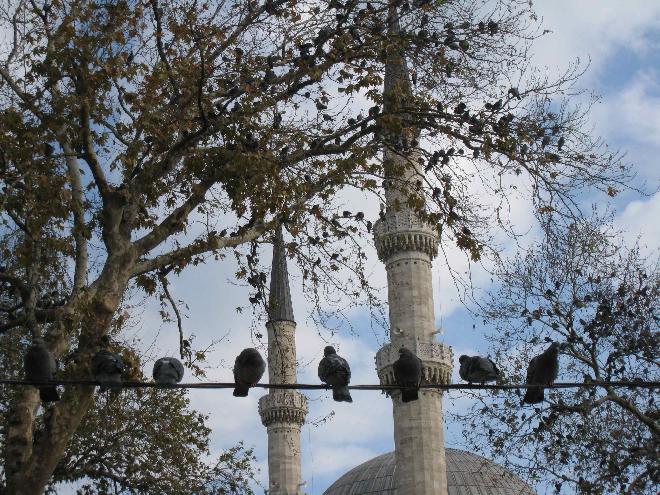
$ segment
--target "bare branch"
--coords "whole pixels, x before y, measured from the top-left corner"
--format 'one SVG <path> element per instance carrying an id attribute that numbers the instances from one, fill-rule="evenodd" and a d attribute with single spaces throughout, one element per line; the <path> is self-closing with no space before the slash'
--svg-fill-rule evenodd
<path id="1" fill-rule="evenodd" d="M 163 289 L 165 295 L 168 300 L 169 301 L 176 316 L 179 335 L 180 355 L 181 359 L 184 359 L 184 340 L 182 324 L 182 320 L 180 312 L 168 288 L 169 283 L 166 276 L 169 270 L 162 270 L 159 276 Z"/>

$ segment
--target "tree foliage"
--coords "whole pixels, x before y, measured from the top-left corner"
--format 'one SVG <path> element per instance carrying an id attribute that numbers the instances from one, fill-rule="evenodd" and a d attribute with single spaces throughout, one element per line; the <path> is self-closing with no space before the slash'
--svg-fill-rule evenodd
<path id="1" fill-rule="evenodd" d="M 620 159 L 583 131 L 585 112 L 566 103 L 579 72 L 575 67 L 554 82 L 528 70 L 527 50 L 538 33 L 528 2 L 520 0 L 394 1 L 333 1 L 323 10 L 317 1 L 289 0 L 201 2 L 196 0 L 49 1 L 11 0 L 0 7 L 2 29 L 11 34 L 0 52 L 0 256 L 0 334 L 43 335 L 58 359 L 77 347 L 80 358 L 65 367 L 66 376 L 89 377 L 89 362 L 104 334 L 123 317 L 118 311 L 129 289 L 167 296 L 167 275 L 233 252 L 239 265 L 236 276 L 254 288 L 249 302 L 263 309 L 268 300 L 258 247 L 275 225 L 283 222 L 294 239 L 288 246 L 317 302 L 331 285 L 355 297 L 372 294 L 364 269 L 364 253 L 354 237 L 371 231 L 374 222 L 359 211 L 341 210 L 334 198 L 338 191 L 353 187 L 382 199 L 381 179 L 405 182 L 410 193 L 404 201 L 438 229 L 444 242 L 453 242 L 476 260 L 491 246 L 489 226 L 506 226 L 503 213 L 509 196 L 525 189 L 539 213 L 575 214 L 575 193 L 588 185 L 613 195 L 625 185 L 628 174 Z M 5 440 L 5 466 L 9 492 L 40 493 L 93 402 L 91 388 L 69 389 L 37 436 L 33 427 L 40 416 L 35 390 L 24 390 L 15 399 Z M 412 161 L 419 173 L 411 177 L 386 168 L 376 159 L 385 148 Z M 385 93 L 381 90 L 385 65 L 411 77 Z M 189 339 L 181 336 L 181 354 L 194 361 Z M 429 142 L 428 149 L 414 154 L 421 138 Z M 343 269 L 351 275 L 341 284 L 335 274 Z"/>
<path id="2" fill-rule="evenodd" d="M 627 249 L 606 223 L 592 219 L 573 223 L 567 229 L 549 228 L 544 243 L 503 266 L 500 273 L 501 285 L 484 312 L 485 319 L 495 325 L 490 337 L 497 362 L 506 372 L 506 382 L 524 382 L 527 361 L 551 341 L 565 342 L 560 358 L 560 381 L 657 381 L 660 352 L 660 271 L 656 252 L 649 259 L 642 256 L 638 248 Z M 535 480 L 545 480 L 558 493 L 570 493 L 571 489 L 584 494 L 624 493 L 631 494 L 654 494 L 660 480 L 657 458 L 660 436 L 660 415 L 657 402 L 657 389 L 605 387 L 545 391 L 547 400 L 536 407 L 521 407 L 519 396 L 481 398 L 463 418 L 473 429 L 467 432 L 468 439 L 476 445 L 505 459 L 506 463 Z"/>
<path id="3" fill-rule="evenodd" d="M 211 429 L 206 426 L 207 417 L 190 409 L 190 402 L 184 389 L 125 389 L 119 394 L 100 393 L 95 395 L 93 403 L 66 448 L 48 484 L 46 493 L 57 493 L 62 483 L 73 483 L 80 495 L 101 493 L 188 494 L 192 492 L 207 495 L 252 494 L 248 484 L 254 478 L 253 451 L 239 444 L 214 457 L 210 456 L 209 446 Z M 17 363 L 21 360 L 26 348 L 25 339 L 3 338 L 0 356 L 0 371 L 3 377 L 20 378 Z M 114 344 L 113 349 L 121 352 L 127 365 L 125 379 L 146 380 L 140 370 L 140 359 L 132 349 Z M 9 406 L 17 391 L 4 386 L 0 391 L 0 419 L 3 426 L 9 422 Z M 52 421 L 49 412 L 39 418 L 38 423 Z M 76 354 L 70 354 L 66 360 L 76 359 Z M 0 466 L 0 475 L 4 479 L 4 468 Z"/>
<path id="4" fill-rule="evenodd" d="M 75 434 L 53 475 L 53 482 L 88 480 L 78 491 L 81 495 L 96 493 L 115 493 L 124 489 L 130 493 L 159 494 L 165 493 L 180 494 L 198 493 L 204 495 L 253 494 L 248 484 L 254 478 L 252 449 L 246 449 L 240 444 L 223 452 L 216 459 L 206 460 L 209 454 L 209 435 L 211 431 L 205 424 L 206 417 L 189 409 L 189 400 L 183 390 L 164 391 L 151 388 L 127 390 L 116 400 L 98 395 L 94 405 Z"/>

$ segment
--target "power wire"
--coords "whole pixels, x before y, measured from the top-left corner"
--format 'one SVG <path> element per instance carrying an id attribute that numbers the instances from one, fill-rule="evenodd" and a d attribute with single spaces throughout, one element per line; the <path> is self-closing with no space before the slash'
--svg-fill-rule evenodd
<path id="1" fill-rule="evenodd" d="M 590 381 L 588 382 L 573 382 L 555 383 L 551 385 L 543 385 L 543 388 L 555 389 L 611 387 L 624 388 L 647 388 L 651 389 L 660 388 L 660 381 Z M 421 384 L 419 389 L 460 390 L 509 390 L 533 388 L 540 385 L 514 384 Z M 153 382 L 125 381 L 120 385 L 125 388 L 174 388 L 197 389 L 221 389 L 234 388 L 237 384 L 225 382 L 182 383 L 171 386 L 163 386 Z M 39 382 L 20 380 L 0 379 L 0 385 L 25 386 L 65 385 L 98 386 L 107 384 L 92 380 L 53 380 L 46 382 Z M 296 384 L 255 384 L 253 388 L 276 389 L 323 390 L 331 390 L 330 386 L 319 384 Z M 349 385 L 348 388 L 354 390 L 376 390 L 380 391 L 399 390 L 404 387 L 397 385 Z"/>

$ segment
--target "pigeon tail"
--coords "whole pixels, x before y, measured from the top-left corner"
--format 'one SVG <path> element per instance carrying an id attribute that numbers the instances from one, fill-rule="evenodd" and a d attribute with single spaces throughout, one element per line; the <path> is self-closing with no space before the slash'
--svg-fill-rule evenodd
<path id="1" fill-rule="evenodd" d="M 482 383 L 490 382 L 494 382 L 498 381 L 499 377 L 499 375 L 495 373 L 488 373 Z"/>
<path id="2" fill-rule="evenodd" d="M 528 388 L 523 399 L 523 402 L 529 404 L 535 404 L 543 402 L 544 398 L 544 391 L 543 387 L 535 387 L 531 388 Z"/>
<path id="3" fill-rule="evenodd" d="M 238 397 L 246 397 L 248 396 L 249 388 L 249 384 L 237 383 L 235 389 L 234 387 L 233 396 Z"/>
<path id="4" fill-rule="evenodd" d="M 349 390 L 347 386 L 342 386 L 338 387 L 333 387 L 333 400 L 339 402 L 346 402 L 353 403 Z"/>
<path id="5" fill-rule="evenodd" d="M 418 400 L 418 390 L 416 389 L 402 389 L 402 402 L 405 402 L 404 403 L 413 401 Z"/>
<path id="6" fill-rule="evenodd" d="M 56 402 L 60 400 L 58 392 L 55 386 L 48 386 L 46 387 L 42 387 L 39 389 L 40 399 L 43 402 Z"/>

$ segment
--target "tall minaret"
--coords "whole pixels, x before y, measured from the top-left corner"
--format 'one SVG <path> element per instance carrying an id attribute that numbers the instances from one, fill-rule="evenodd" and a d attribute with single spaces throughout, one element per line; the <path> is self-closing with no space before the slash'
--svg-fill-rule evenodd
<path id="1" fill-rule="evenodd" d="M 435 324 L 432 281 L 432 260 L 436 257 L 439 239 L 434 227 L 423 222 L 408 204 L 408 197 L 415 191 L 417 181 L 422 178 L 422 171 L 418 162 L 419 150 L 414 148 L 419 132 L 404 125 L 395 137 L 402 142 L 412 143 L 413 149 L 406 151 L 406 145 L 399 151 L 386 151 L 384 155 L 386 204 L 385 217 L 374 224 L 374 235 L 377 252 L 387 271 L 390 330 L 391 343 L 385 345 L 377 352 L 376 365 L 381 384 L 395 384 L 392 365 L 398 358 L 398 350 L 403 346 L 410 348 L 423 362 L 422 382 L 444 384 L 450 381 L 452 362 L 452 348 L 434 341 Z M 445 457 L 442 391 L 422 388 L 417 401 L 402 403 L 399 391 L 392 392 L 396 464 L 395 477 L 396 495 L 444 495 L 448 494 Z M 397 106 L 396 100 L 411 94 L 409 75 L 404 56 L 394 48 L 389 50 L 385 73 L 384 104 L 385 110 L 393 111 Z M 393 7 L 390 11 L 390 30 L 398 30 L 398 22 Z"/>
<path id="2" fill-rule="evenodd" d="M 259 400 L 259 411 L 263 425 L 267 427 L 268 439 L 268 447 L 269 495 L 299 495 L 301 491 L 301 428 L 304 423 L 308 410 L 306 397 L 297 391 L 288 389 L 271 389 L 269 393 Z M 286 254 L 284 249 L 281 225 L 277 231 L 274 242 L 267 327 L 268 335 L 268 357 L 269 383 L 274 384 L 297 383 L 296 368 L 295 324 L 292 307 L 287 270 Z"/>

